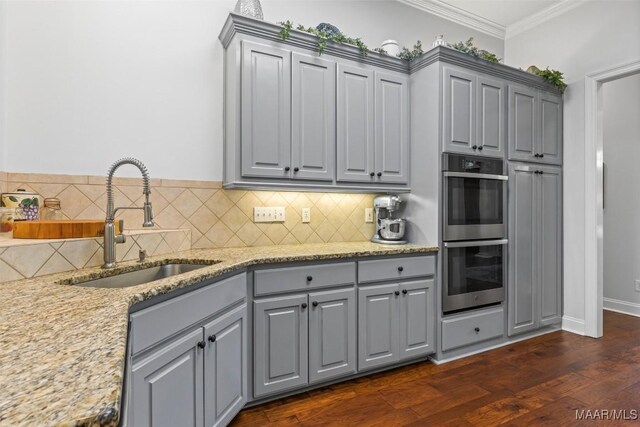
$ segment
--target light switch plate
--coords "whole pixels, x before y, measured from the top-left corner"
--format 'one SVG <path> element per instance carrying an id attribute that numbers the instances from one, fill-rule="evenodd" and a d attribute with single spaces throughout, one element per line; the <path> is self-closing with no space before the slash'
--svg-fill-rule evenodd
<path id="1" fill-rule="evenodd" d="M 302 223 L 310 223 L 311 219 L 311 213 L 310 208 L 302 208 Z"/>
<path id="2" fill-rule="evenodd" d="M 273 222 L 285 222 L 285 207 L 254 207 L 254 223 Z"/>
<path id="3" fill-rule="evenodd" d="M 373 208 L 365 208 L 365 223 L 373 223 Z"/>

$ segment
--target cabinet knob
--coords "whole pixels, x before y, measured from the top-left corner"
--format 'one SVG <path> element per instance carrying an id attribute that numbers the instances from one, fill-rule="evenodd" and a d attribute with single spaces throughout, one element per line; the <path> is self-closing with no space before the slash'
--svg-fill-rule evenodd
<path id="1" fill-rule="evenodd" d="M 309 275 L 309 276 L 306 277 L 306 279 L 309 283 L 310 282 L 313 280 L 313 277 Z"/>
<path id="2" fill-rule="evenodd" d="M 296 173 L 300 170 L 299 169 L 298 167 L 294 167 L 294 173 Z"/>
<path id="3" fill-rule="evenodd" d="M 540 154 L 539 157 L 542 158 L 544 157 L 544 154 Z"/>
<path id="4" fill-rule="evenodd" d="M 382 175 L 382 172 L 378 172 L 377 175 L 379 177 L 383 176 Z"/>
<path id="5" fill-rule="evenodd" d="M 375 173 L 374 172 L 370 172 L 369 176 L 370 175 L 372 177 L 376 176 L 375 175 Z"/>
<path id="6" fill-rule="evenodd" d="M 208 336 L 208 341 L 213 343 L 214 342 L 216 341 L 216 336 L 215 334 Z"/>
<path id="7" fill-rule="evenodd" d="M 544 171 L 539 171 L 539 174 L 542 174 L 540 175 L 544 174 Z"/>
<path id="8" fill-rule="evenodd" d="M 478 146 L 478 150 L 481 151 L 483 150 L 483 146 L 481 145 L 482 146 Z"/>
<path id="9" fill-rule="evenodd" d="M 473 145 L 472 148 L 474 150 L 475 150 L 479 147 L 477 145 Z"/>
<path id="10" fill-rule="evenodd" d="M 480 332 L 480 328 L 479 327 L 475 327 L 475 329 L 474 329 L 476 333 L 479 333 Z"/>
<path id="11" fill-rule="evenodd" d="M 534 156 L 535 157 L 537 158 L 541 156 L 537 153 L 535 153 Z"/>
<path id="12" fill-rule="evenodd" d="M 394 293 L 396 296 L 399 296 L 400 292 L 396 290 Z"/>
<path id="13" fill-rule="evenodd" d="M 301 306 L 302 309 L 306 309 L 308 305 L 306 304 L 308 303 L 302 303 Z"/>
<path id="14" fill-rule="evenodd" d="M 285 173 L 286 172 L 290 171 L 290 167 L 288 166 L 284 168 Z"/>
<path id="15" fill-rule="evenodd" d="M 535 174 L 539 174 L 540 171 L 536 170 L 534 172 Z"/>
<path id="16" fill-rule="evenodd" d="M 206 342 L 205 341 L 201 341 L 197 343 L 197 347 L 201 349 L 204 349 L 206 345 Z"/>
<path id="17" fill-rule="evenodd" d="M 403 266 L 400 266 L 397 268 L 398 272 L 402 272 L 403 270 Z"/>
<path id="18" fill-rule="evenodd" d="M 407 289 L 403 289 L 402 292 L 402 293 L 406 295 L 408 292 L 408 290 Z"/>
<path id="19" fill-rule="evenodd" d="M 318 306 L 318 302 L 317 301 L 313 301 L 312 303 L 313 307 L 317 307 Z"/>

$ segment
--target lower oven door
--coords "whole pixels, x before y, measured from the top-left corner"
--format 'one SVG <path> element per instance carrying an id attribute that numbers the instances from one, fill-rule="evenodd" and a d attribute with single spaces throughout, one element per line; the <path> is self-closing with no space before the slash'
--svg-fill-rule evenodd
<path id="1" fill-rule="evenodd" d="M 466 309 L 489 304 L 502 302 L 504 298 L 505 259 L 507 239 L 495 240 L 460 242 L 444 242 L 443 281 L 443 313 Z"/>

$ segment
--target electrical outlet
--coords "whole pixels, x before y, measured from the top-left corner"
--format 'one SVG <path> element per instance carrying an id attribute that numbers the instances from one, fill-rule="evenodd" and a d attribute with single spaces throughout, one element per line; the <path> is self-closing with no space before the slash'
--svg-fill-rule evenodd
<path id="1" fill-rule="evenodd" d="M 273 222 L 285 222 L 285 207 L 254 207 L 254 223 Z"/>
<path id="2" fill-rule="evenodd" d="M 311 219 L 311 213 L 310 208 L 302 208 L 302 223 L 310 223 Z"/>
<path id="3" fill-rule="evenodd" d="M 636 280 L 635 283 L 635 290 L 638 292 L 640 292 L 640 280 Z"/>
<path id="4" fill-rule="evenodd" d="M 365 208 L 365 223 L 373 223 L 373 208 Z"/>

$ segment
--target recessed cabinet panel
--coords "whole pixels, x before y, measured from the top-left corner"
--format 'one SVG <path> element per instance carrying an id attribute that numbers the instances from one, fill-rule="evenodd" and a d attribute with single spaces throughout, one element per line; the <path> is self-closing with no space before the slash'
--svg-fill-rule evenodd
<path id="1" fill-rule="evenodd" d="M 537 135 L 536 131 L 537 125 L 537 95 L 535 90 L 517 86 L 510 86 L 509 91 L 509 137 L 510 145 L 509 158 L 512 160 L 518 160 L 529 161 L 533 160 L 537 145 L 536 141 Z"/>
<path id="2" fill-rule="evenodd" d="M 543 155 L 542 159 L 546 164 L 562 165 L 562 98 L 548 94 L 542 93 L 540 97 L 541 119 L 540 147 L 538 152 Z"/>
<path id="3" fill-rule="evenodd" d="M 166 346 L 145 358 L 133 361 L 131 376 L 132 381 L 130 402 L 129 407 L 131 424 L 135 426 L 173 427 L 178 426 L 203 426 L 203 350 L 197 347 L 197 343 L 202 340 L 202 329 L 197 330 L 177 339 Z"/>
<path id="4" fill-rule="evenodd" d="M 366 182 L 375 182 L 373 175 L 374 170 L 374 72 L 369 69 L 350 67 L 338 63 L 337 116 L 337 181 Z"/>
<path id="5" fill-rule="evenodd" d="M 539 174 L 540 190 L 540 201 L 539 205 L 540 213 L 540 246 L 539 250 L 540 262 L 540 322 L 542 326 L 561 322 L 562 304 L 561 290 L 562 278 L 562 197 L 561 193 L 562 185 L 561 169 L 545 167 L 540 169 L 544 174 Z"/>
<path id="6" fill-rule="evenodd" d="M 444 141 L 444 151 L 456 151 L 455 147 L 460 147 L 466 150 L 476 144 L 475 125 L 475 91 L 476 77 L 470 74 L 457 70 L 446 68 L 444 70 L 444 131 L 443 135 Z"/>
<path id="7" fill-rule="evenodd" d="M 408 156 L 409 144 L 408 79 L 389 74 L 376 73 L 375 102 L 376 113 L 375 118 L 376 127 L 375 132 L 375 166 L 376 178 L 377 182 L 394 183 L 406 183 L 408 179 Z"/>
<path id="8" fill-rule="evenodd" d="M 289 176 L 289 170 L 291 155 L 291 51 L 250 42 L 242 41 L 242 77 L 241 82 L 242 104 L 241 151 L 242 175 L 250 177 L 278 177 Z"/>
<path id="9" fill-rule="evenodd" d="M 347 375 L 356 371 L 356 293 L 355 289 L 309 293 L 310 310 L 309 315 L 309 382 L 313 383 L 337 376 Z"/>
<path id="10" fill-rule="evenodd" d="M 534 178 L 534 170 L 535 166 L 512 165 L 509 178 L 510 210 L 510 227 L 509 240 L 510 244 L 509 269 L 509 335 L 532 330 L 537 327 L 536 320 L 537 301 L 535 297 L 538 274 L 536 264 L 535 248 L 537 243 L 536 229 L 535 225 L 536 217 L 535 213 L 536 189 Z"/>
<path id="11" fill-rule="evenodd" d="M 425 280 L 400 284 L 401 293 L 400 300 L 401 305 L 400 314 L 400 359 L 415 357 L 431 353 L 435 350 L 434 339 L 435 334 L 434 295 L 435 290 L 434 283 L 434 279 Z"/>
<path id="12" fill-rule="evenodd" d="M 336 109 L 336 63 L 316 57 L 293 52 L 292 71 L 292 152 L 291 177 L 295 179 L 320 180 L 329 181 L 333 180 L 335 157 Z"/>
<path id="13" fill-rule="evenodd" d="M 505 150 L 505 125 L 504 120 L 505 114 L 504 103 L 505 97 L 504 84 L 498 81 L 481 77 L 478 77 L 478 133 L 477 146 L 482 147 L 481 154 L 499 157 L 503 157 Z"/>
<path id="14" fill-rule="evenodd" d="M 395 362 L 399 360 L 398 350 L 399 344 L 397 333 L 398 329 L 397 302 L 398 295 L 394 293 L 399 290 L 397 284 L 362 288 L 358 289 L 359 331 L 359 369 L 362 370 Z"/>
<path id="15" fill-rule="evenodd" d="M 307 308 L 307 294 L 254 301 L 254 396 L 257 397 L 276 392 L 303 386 L 308 383 L 308 359 L 307 351 L 308 347 Z"/>

